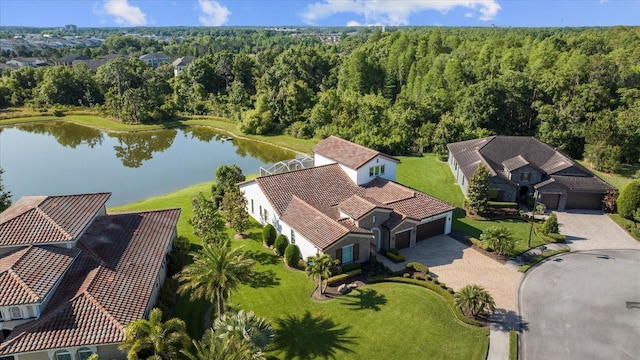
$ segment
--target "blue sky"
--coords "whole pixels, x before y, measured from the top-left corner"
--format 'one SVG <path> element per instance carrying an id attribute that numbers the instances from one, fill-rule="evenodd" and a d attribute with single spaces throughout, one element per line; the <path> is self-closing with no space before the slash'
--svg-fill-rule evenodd
<path id="1" fill-rule="evenodd" d="M 0 0 L 0 25 L 5 26 L 19 25 L 24 26 L 51 27 L 72 24 L 82 27 L 145 26 L 304 26 L 308 25 L 325 26 L 367 25 L 452 26 L 504 26 L 523 27 L 640 25 L 640 0 L 553 0 L 539 1 L 517 0 L 274 0 L 72 0 Z"/>

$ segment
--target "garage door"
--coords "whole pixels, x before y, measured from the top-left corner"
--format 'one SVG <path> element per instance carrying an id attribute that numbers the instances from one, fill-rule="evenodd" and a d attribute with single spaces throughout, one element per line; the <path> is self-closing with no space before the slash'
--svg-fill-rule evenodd
<path id="1" fill-rule="evenodd" d="M 546 204 L 545 205 L 547 209 L 554 210 L 558 208 L 558 206 L 560 198 L 560 194 L 542 194 L 540 202 L 544 204 Z"/>
<path id="2" fill-rule="evenodd" d="M 569 209 L 591 209 L 598 210 L 602 209 L 603 194 L 583 193 L 569 193 L 567 197 L 566 208 Z"/>
<path id="3" fill-rule="evenodd" d="M 400 233 L 397 233 L 395 237 L 396 241 L 396 247 L 397 249 L 401 249 L 409 247 L 410 241 L 410 236 L 411 232 L 412 231 L 408 230 Z"/>
<path id="4" fill-rule="evenodd" d="M 445 233 L 446 217 L 441 219 L 436 220 L 423 224 L 417 226 L 417 233 L 416 240 L 418 241 L 427 239 L 431 237 L 443 234 Z"/>

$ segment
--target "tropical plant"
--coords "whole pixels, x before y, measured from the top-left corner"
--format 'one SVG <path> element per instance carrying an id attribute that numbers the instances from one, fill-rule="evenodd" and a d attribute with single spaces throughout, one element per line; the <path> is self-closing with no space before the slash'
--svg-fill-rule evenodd
<path id="1" fill-rule="evenodd" d="M 5 210 L 11 206 L 11 195 L 10 191 L 4 191 L 4 186 L 2 183 L 2 175 L 4 171 L 1 167 L 0 170 L 0 212 L 4 211 Z"/>
<path id="2" fill-rule="evenodd" d="M 508 228 L 500 226 L 492 226 L 483 231 L 480 236 L 480 240 L 486 243 L 490 248 L 494 249 L 496 253 L 504 255 L 509 255 L 512 253 L 515 246 L 515 241 L 511 233 Z"/>
<path id="3" fill-rule="evenodd" d="M 483 312 L 492 313 L 495 309 L 495 303 L 492 297 L 481 285 L 471 284 L 464 287 L 454 294 L 454 302 L 464 311 L 469 313 L 474 317 Z"/>
<path id="4" fill-rule="evenodd" d="M 186 333 L 186 327 L 183 320 L 174 318 L 162 323 L 162 311 L 154 307 L 151 312 L 148 320 L 144 319 L 135 320 L 127 325 L 125 329 L 125 340 L 119 347 L 120 350 L 127 351 L 127 360 L 136 360 L 140 358 L 158 360 L 167 360 L 180 359 L 179 351 L 189 346 L 190 339 Z"/>
<path id="5" fill-rule="evenodd" d="M 253 312 L 240 311 L 231 315 L 226 314 L 216 319 L 214 323 L 214 332 L 216 336 L 222 339 L 232 339 L 233 343 L 240 344 L 244 341 L 250 345 L 252 352 L 256 354 L 264 351 L 267 346 L 273 342 L 275 333 L 271 326 L 267 320 L 256 316 Z"/>
<path id="6" fill-rule="evenodd" d="M 265 225 L 262 231 L 262 235 L 263 241 L 264 244 L 270 247 L 273 246 L 277 235 L 277 232 L 274 226 L 270 224 L 266 224 L 268 225 Z"/>
<path id="7" fill-rule="evenodd" d="M 479 164 L 475 172 L 469 180 L 467 192 L 467 206 L 473 211 L 478 214 L 484 213 L 488 205 L 489 179 L 491 175 L 485 164 Z"/>
<path id="8" fill-rule="evenodd" d="M 318 254 L 320 255 L 311 256 L 307 258 L 305 270 L 308 276 L 312 277 L 318 284 L 318 288 L 323 295 L 326 289 L 326 284 L 325 280 L 330 277 L 334 268 L 339 265 L 339 260 L 333 260 L 329 254 Z"/>
<path id="9" fill-rule="evenodd" d="M 243 339 L 237 339 L 229 337 L 221 338 L 214 333 L 212 329 L 207 329 L 200 341 L 193 341 L 193 346 L 196 352 L 192 352 L 185 350 L 181 350 L 181 353 L 186 356 L 189 360 L 245 360 L 249 359 L 254 360 L 267 360 L 263 355 L 254 353 L 249 342 Z"/>
<path id="10" fill-rule="evenodd" d="M 289 242 L 286 236 L 282 234 L 278 235 L 275 241 L 275 245 L 276 253 L 280 256 L 284 256 L 286 248 L 289 244 Z"/>
<path id="11" fill-rule="evenodd" d="M 551 233 L 558 233 L 559 231 L 559 227 L 558 223 L 557 216 L 555 213 L 551 213 L 544 222 L 541 230 L 543 234 L 547 235 Z"/>
<path id="12" fill-rule="evenodd" d="M 200 238 L 204 243 L 215 242 L 223 242 L 226 238 L 226 234 L 224 230 L 224 222 L 216 207 L 212 201 L 206 199 L 202 193 L 200 193 L 192 199 L 193 211 L 194 217 L 187 222 L 194 227 L 194 234 Z"/>
<path id="13" fill-rule="evenodd" d="M 620 193 L 617 199 L 617 207 L 619 215 L 627 219 L 633 220 L 633 215 L 636 209 L 640 208 L 640 180 L 633 180 L 625 186 L 623 190 Z"/>
<path id="14" fill-rule="evenodd" d="M 176 276 L 180 283 L 177 293 L 184 294 L 189 293 L 191 300 L 198 299 L 204 299 L 216 305 L 218 317 L 223 315 L 225 300 L 229 298 L 231 291 L 235 290 L 240 284 L 251 280 L 255 274 L 251 268 L 255 261 L 245 258 L 241 248 L 232 249 L 228 241 L 221 243 L 205 243 L 199 252 L 192 253 L 193 263 L 188 265 Z"/>

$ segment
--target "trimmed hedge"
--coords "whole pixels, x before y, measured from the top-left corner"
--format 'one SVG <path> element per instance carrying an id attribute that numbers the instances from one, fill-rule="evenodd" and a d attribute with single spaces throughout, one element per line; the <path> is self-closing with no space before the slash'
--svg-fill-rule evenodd
<path id="1" fill-rule="evenodd" d="M 510 330 L 509 335 L 509 342 L 510 346 L 509 353 L 509 360 L 518 360 L 518 333 L 514 330 Z"/>
<path id="2" fill-rule="evenodd" d="M 517 209 L 519 205 L 515 202 L 503 202 L 493 201 L 489 201 L 487 205 L 491 208 L 495 208 L 504 209 L 504 208 Z"/>
<path id="3" fill-rule="evenodd" d="M 491 250 L 489 245 L 485 242 L 478 239 L 474 237 L 470 237 L 469 240 L 471 243 L 486 251 L 490 251 Z"/>
<path id="4" fill-rule="evenodd" d="M 299 249 L 297 245 L 293 244 L 288 244 L 284 252 L 285 262 L 289 267 L 296 267 L 299 265 L 299 261 L 301 257 L 301 254 Z"/>
<path id="5" fill-rule="evenodd" d="M 341 268 L 341 272 L 343 273 L 352 271 L 357 269 L 361 269 L 361 263 L 348 263 L 350 264 L 343 265 Z"/>
<path id="6" fill-rule="evenodd" d="M 417 262 L 410 262 L 405 265 L 405 268 L 409 269 L 413 268 L 414 270 L 415 271 L 424 273 L 426 276 L 429 272 L 429 268 L 425 265 Z"/>
<path id="7" fill-rule="evenodd" d="M 394 249 L 396 248 L 388 250 L 385 254 L 385 256 L 395 263 L 403 262 L 407 259 L 404 256 L 399 253 L 398 249 Z"/>
<path id="8" fill-rule="evenodd" d="M 326 280 L 327 284 L 331 285 L 345 280 L 354 276 L 358 275 L 362 273 L 362 269 L 359 268 L 354 270 L 330 277 Z"/>
<path id="9" fill-rule="evenodd" d="M 276 237 L 275 242 L 275 247 L 276 253 L 280 256 L 284 256 L 285 251 L 287 247 L 289 244 L 289 242 L 286 236 L 282 234 L 281 234 Z"/>
<path id="10" fill-rule="evenodd" d="M 273 246 L 277 235 L 277 232 L 274 226 L 270 224 L 268 224 L 263 227 L 262 233 L 263 243 L 269 247 Z"/>
<path id="11" fill-rule="evenodd" d="M 461 321 L 469 325 L 480 327 L 484 327 L 484 324 L 472 319 L 467 318 L 459 307 L 455 304 L 453 296 L 448 290 L 437 285 L 429 281 L 418 280 L 409 278 L 397 277 L 374 278 L 370 277 L 367 282 L 369 283 L 384 282 L 392 282 L 403 283 L 421 286 L 435 292 L 445 300 L 456 317 Z"/>

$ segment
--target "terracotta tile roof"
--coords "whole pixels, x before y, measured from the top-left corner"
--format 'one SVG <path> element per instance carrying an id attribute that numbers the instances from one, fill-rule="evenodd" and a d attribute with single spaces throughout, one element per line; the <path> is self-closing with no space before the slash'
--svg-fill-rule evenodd
<path id="1" fill-rule="evenodd" d="M 96 214 L 104 205 L 110 196 L 110 193 L 88 194 L 39 197 L 23 197 L 14 205 L 0 214 L 0 247 L 5 246 L 30 245 L 72 241 L 78 236 Z"/>
<path id="2" fill-rule="evenodd" d="M 370 231 L 359 228 L 353 224 L 342 221 L 336 221 L 296 196 L 293 196 L 287 208 L 280 219 L 290 225 L 297 232 L 316 246 L 321 249 L 325 249 L 352 232 L 355 233 L 372 234 Z"/>
<path id="3" fill-rule="evenodd" d="M 399 184 L 378 177 L 363 186 L 365 190 L 364 197 L 371 198 L 383 204 L 387 204 L 414 197 L 416 192 L 414 190 Z"/>
<path id="4" fill-rule="evenodd" d="M 123 328 L 131 321 L 142 318 L 155 285 L 155 281 L 174 233 L 180 209 L 103 216 L 96 219 L 79 241 L 78 246 L 82 251 L 67 273 L 54 293 L 50 302 L 40 318 L 16 328 L 4 342 L 0 343 L 0 356 L 24 352 L 38 351 L 55 348 L 97 344 L 117 343 L 123 341 Z"/>
<path id="5" fill-rule="evenodd" d="M 343 213 L 354 219 L 358 219 L 365 215 L 376 208 L 378 206 L 372 202 L 357 195 L 353 195 L 344 201 L 337 205 L 337 208 Z"/>
<path id="6" fill-rule="evenodd" d="M 414 197 L 404 199 L 394 203 L 388 204 L 393 207 L 394 211 L 398 213 L 404 217 L 416 220 L 420 220 L 454 210 L 453 206 L 445 202 L 422 193 L 416 192 Z"/>
<path id="7" fill-rule="evenodd" d="M 354 169 L 357 169 L 364 165 L 369 161 L 379 155 L 387 158 L 392 161 L 399 162 L 397 158 L 391 156 L 362 146 L 334 136 L 330 136 L 318 143 L 312 150 L 315 154 L 318 154 Z"/>
<path id="8" fill-rule="evenodd" d="M 70 266 L 80 251 L 76 249 L 68 249 L 59 247 L 47 246 L 40 247 L 30 246 L 4 257 L 0 263 L 0 306 L 41 303 L 55 284 Z"/>
<path id="9" fill-rule="evenodd" d="M 359 186 L 355 185 L 338 164 L 332 164 L 321 166 L 279 174 L 261 177 L 255 179 L 262 190 L 279 216 L 283 214 L 289 203 L 293 195 L 295 195 L 306 202 L 322 204 L 330 206 L 335 206 L 348 198 L 354 194 L 360 194 L 364 192 Z"/>

